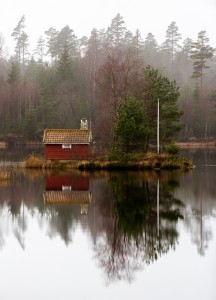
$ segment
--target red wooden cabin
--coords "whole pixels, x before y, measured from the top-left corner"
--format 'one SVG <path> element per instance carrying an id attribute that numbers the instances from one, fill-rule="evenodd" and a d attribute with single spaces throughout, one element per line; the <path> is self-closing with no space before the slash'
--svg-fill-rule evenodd
<path id="1" fill-rule="evenodd" d="M 89 159 L 90 149 L 90 144 L 92 139 L 92 135 L 91 130 L 81 127 L 81 129 L 48 129 L 44 130 L 43 143 L 45 146 L 45 156 L 47 160 L 85 160 Z"/>
<path id="2" fill-rule="evenodd" d="M 46 191 L 54 191 L 58 190 L 61 191 L 65 189 L 65 190 L 78 191 L 82 190 L 83 191 L 88 191 L 89 189 L 89 176 L 73 174 L 60 174 L 56 173 L 52 174 L 46 175 Z"/>
<path id="3" fill-rule="evenodd" d="M 89 190 L 89 177 L 87 176 L 72 174 L 61 174 L 55 173 L 57 174 L 51 174 L 46 176 L 46 190 L 43 194 L 45 204 L 52 205 L 80 205 L 80 209 L 81 214 L 88 214 L 88 208 L 91 202 L 91 194 Z"/>

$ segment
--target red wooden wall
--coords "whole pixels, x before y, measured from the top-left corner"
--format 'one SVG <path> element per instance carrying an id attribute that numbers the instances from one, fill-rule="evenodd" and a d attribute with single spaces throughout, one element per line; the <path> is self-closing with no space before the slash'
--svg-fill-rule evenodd
<path id="1" fill-rule="evenodd" d="M 57 159 L 58 160 L 85 160 L 89 158 L 89 145 L 87 144 L 73 145 L 72 144 L 71 149 L 67 148 L 62 148 L 62 145 L 58 145 L 48 144 L 47 143 L 45 151 L 45 155 L 46 159 L 53 160 Z"/>
<path id="2" fill-rule="evenodd" d="M 46 190 L 62 190 L 62 186 L 71 186 L 71 189 L 74 190 L 89 190 L 89 178 L 88 176 L 70 175 L 65 175 L 51 174 L 46 176 Z"/>

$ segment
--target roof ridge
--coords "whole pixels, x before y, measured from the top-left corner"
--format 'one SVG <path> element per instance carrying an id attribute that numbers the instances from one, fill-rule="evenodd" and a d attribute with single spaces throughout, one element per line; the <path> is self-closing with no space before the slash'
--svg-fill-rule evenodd
<path id="1" fill-rule="evenodd" d="M 71 129 L 54 129 L 48 128 L 44 130 L 47 131 L 47 130 L 54 131 L 70 131 L 74 130 L 85 131 L 91 131 L 91 129 L 85 129 L 79 128 L 75 129 L 77 128 Z"/>

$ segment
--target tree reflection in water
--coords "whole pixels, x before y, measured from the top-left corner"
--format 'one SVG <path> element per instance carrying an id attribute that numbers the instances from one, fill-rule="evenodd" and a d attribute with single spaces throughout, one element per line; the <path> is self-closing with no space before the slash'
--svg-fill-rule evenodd
<path id="1" fill-rule="evenodd" d="M 184 206 L 182 202 L 174 197 L 171 192 L 179 184 L 171 177 L 166 183 L 162 182 L 159 191 L 159 207 L 157 207 L 157 181 L 149 181 L 146 177 L 136 173 L 120 173 L 111 175 L 109 180 L 110 194 L 112 201 L 113 214 L 112 219 L 112 230 L 106 233 L 102 238 L 98 240 L 95 249 L 100 262 L 100 266 L 105 269 L 108 282 L 118 279 L 126 279 L 129 281 L 133 280 L 134 272 L 142 268 L 145 263 L 148 264 L 156 260 L 159 256 L 168 252 L 170 248 L 175 249 L 175 245 L 178 240 L 178 233 L 176 227 L 178 219 L 183 217 L 180 210 Z"/>
<path id="2" fill-rule="evenodd" d="M 162 255 L 171 250 L 175 250 L 179 237 L 177 228 L 178 220 L 184 218 L 184 225 L 191 236 L 193 242 L 200 246 L 202 256 L 205 248 L 212 236 L 211 229 L 204 228 L 203 218 L 214 213 L 212 198 L 215 193 L 215 184 L 212 182 L 212 194 L 208 194 L 211 189 L 205 190 L 205 207 L 201 192 L 197 196 L 197 188 L 193 194 L 193 188 L 203 186 L 198 180 L 194 182 L 195 175 L 188 173 L 182 174 L 174 172 L 97 172 L 88 173 L 82 172 L 65 172 L 50 173 L 32 170 L 23 170 L 18 172 L 14 172 L 9 183 L 0 183 L 0 248 L 5 247 L 10 229 L 24 251 L 28 242 L 25 238 L 33 219 L 41 230 L 45 229 L 46 235 L 53 239 L 59 236 L 66 245 L 73 242 L 73 237 L 78 225 L 90 240 L 90 246 L 95 250 L 95 258 L 104 272 L 107 283 L 120 279 L 132 281 L 137 271 L 154 262 Z M 82 215 L 81 206 L 88 204 L 87 215 Z M 53 198 L 53 203 L 46 203 L 51 194 Z M 69 201 L 69 204 L 65 204 L 61 201 Z M 202 180 L 203 184 L 210 181 Z"/>

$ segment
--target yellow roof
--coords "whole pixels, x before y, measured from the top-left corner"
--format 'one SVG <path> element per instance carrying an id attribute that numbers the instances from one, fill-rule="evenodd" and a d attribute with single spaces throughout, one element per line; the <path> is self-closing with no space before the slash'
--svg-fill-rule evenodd
<path id="1" fill-rule="evenodd" d="M 44 132 L 43 139 L 43 143 L 46 144 L 88 144 L 90 143 L 92 139 L 92 135 L 91 130 L 85 129 L 46 129 Z"/>
<path id="2" fill-rule="evenodd" d="M 82 205 L 85 204 L 90 204 L 91 202 L 91 195 L 89 191 L 74 191 L 70 192 L 66 191 L 47 191 L 43 193 L 44 202 L 47 204 L 69 204 L 73 205 L 78 204 Z"/>

